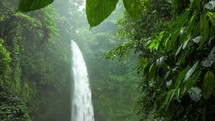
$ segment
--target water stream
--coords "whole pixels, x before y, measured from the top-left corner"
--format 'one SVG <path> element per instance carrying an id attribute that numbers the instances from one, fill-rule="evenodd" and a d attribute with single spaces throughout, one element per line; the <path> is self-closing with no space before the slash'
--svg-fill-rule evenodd
<path id="1" fill-rule="evenodd" d="M 73 58 L 72 56 L 73 66 L 72 66 L 74 81 L 73 85 L 72 102 L 72 116 L 71 121 L 94 121 L 94 115 L 91 97 L 91 91 L 90 89 L 88 76 L 87 69 L 83 56 L 76 42 L 72 41 L 72 47 L 71 45 L 72 51 Z"/>

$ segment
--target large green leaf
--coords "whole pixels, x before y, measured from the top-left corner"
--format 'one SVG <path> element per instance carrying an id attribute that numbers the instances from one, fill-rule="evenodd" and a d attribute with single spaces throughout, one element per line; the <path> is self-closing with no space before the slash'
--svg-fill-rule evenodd
<path id="1" fill-rule="evenodd" d="M 109 16 L 116 7 L 116 5 L 119 0 L 86 0 L 86 11 L 88 22 L 89 23 L 91 27 L 97 26 L 98 25 Z M 125 7 L 127 12 L 133 17 L 137 17 L 141 12 L 140 12 L 142 8 L 141 7 L 141 1 L 139 0 L 123 0 L 123 3 Z M 147 1 L 144 1 L 145 4 L 149 4 L 151 2 L 146 0 Z"/>
<path id="2" fill-rule="evenodd" d="M 19 11 L 25 12 L 37 10 L 46 6 L 52 3 L 54 0 L 20 0 L 18 10 Z"/>
<path id="3" fill-rule="evenodd" d="M 86 11 L 88 22 L 89 23 L 91 27 L 97 26 L 99 24 L 105 19 L 109 16 L 116 7 L 116 5 L 118 1 L 119 0 L 86 0 Z"/>

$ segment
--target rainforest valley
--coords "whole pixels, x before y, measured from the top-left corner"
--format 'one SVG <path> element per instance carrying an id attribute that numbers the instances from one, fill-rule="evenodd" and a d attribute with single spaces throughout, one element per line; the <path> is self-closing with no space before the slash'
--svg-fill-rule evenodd
<path id="1" fill-rule="evenodd" d="M 74 87 L 72 69 L 72 65 L 71 41 L 76 41 L 82 52 L 86 63 L 92 96 L 92 102 L 94 110 L 95 121 L 213 121 L 215 118 L 215 46 L 215 0 L 105 0 L 62 0 L 0 0 L 0 121 L 71 121 L 71 105 Z"/>

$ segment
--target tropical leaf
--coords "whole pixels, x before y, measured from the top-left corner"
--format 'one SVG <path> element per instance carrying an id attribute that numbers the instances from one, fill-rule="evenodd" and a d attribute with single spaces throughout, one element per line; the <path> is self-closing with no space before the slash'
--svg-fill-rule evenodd
<path id="1" fill-rule="evenodd" d="M 90 27 L 93 27 L 98 25 L 105 19 L 109 16 L 116 7 L 116 5 L 118 1 L 119 0 L 86 0 L 86 11 L 88 22 L 90 25 Z"/>
<path id="2" fill-rule="evenodd" d="M 169 36 L 164 42 L 164 44 L 166 51 L 171 51 L 172 47 L 173 42 L 172 44 L 172 38 L 171 40 Z"/>
<path id="3" fill-rule="evenodd" d="M 175 84 L 176 88 L 179 88 L 181 84 L 181 82 L 185 76 L 188 71 L 190 67 L 191 66 L 187 66 L 184 70 L 181 71 L 177 79 Z"/>
<path id="4" fill-rule="evenodd" d="M 189 70 L 190 66 L 189 66 L 187 67 L 183 70 L 182 70 L 177 79 L 175 83 L 176 99 L 177 98 L 179 100 L 181 92 L 180 85 L 181 87 L 181 83 L 186 74 Z"/>
<path id="5" fill-rule="evenodd" d="M 208 99 L 210 95 L 214 92 L 215 86 L 215 76 L 213 72 L 209 71 L 205 74 L 205 76 L 204 77 L 202 90 L 202 94 L 204 99 Z"/>
<path id="6" fill-rule="evenodd" d="M 192 77 L 186 81 L 184 88 L 185 90 L 189 90 L 195 85 L 198 80 L 200 75 L 201 75 L 202 70 L 200 69 L 195 73 L 194 73 Z"/>
<path id="7" fill-rule="evenodd" d="M 192 66 L 193 67 L 189 69 L 189 70 L 186 74 L 183 81 L 186 82 L 192 75 L 196 69 L 199 63 L 199 61 L 198 61 Z"/>
<path id="8" fill-rule="evenodd" d="M 116 5 L 119 0 L 86 0 L 86 11 L 88 22 L 90 25 L 90 27 L 93 27 L 98 25 L 109 16 L 116 7 Z M 141 1 L 139 0 L 123 0 L 123 3 L 125 7 L 127 12 L 133 17 L 136 17 L 141 14 L 140 10 L 142 9 L 141 6 Z"/>
<path id="9" fill-rule="evenodd" d="M 204 43 L 207 39 L 209 34 L 209 24 L 207 19 L 205 15 L 201 15 L 200 18 L 200 28 L 201 32 L 200 33 L 201 37 L 200 46 L 202 47 Z"/>
<path id="10" fill-rule="evenodd" d="M 170 90 L 167 95 L 165 102 L 166 107 L 167 109 L 169 105 L 173 99 L 174 96 L 176 91 L 173 89 L 174 90 Z"/>
<path id="11" fill-rule="evenodd" d="M 149 69 L 148 80 L 150 80 L 155 76 L 156 70 L 156 63 L 153 63 L 150 67 Z"/>
<path id="12" fill-rule="evenodd" d="M 186 11 L 183 13 L 174 21 L 173 28 L 171 35 L 171 39 L 174 43 L 175 42 L 180 34 L 181 30 L 181 27 L 182 29 L 187 20 L 189 16 L 189 11 Z"/>
<path id="13" fill-rule="evenodd" d="M 182 48 L 182 45 L 180 45 L 177 50 L 175 54 L 176 57 L 180 52 Z"/>
<path id="14" fill-rule="evenodd" d="M 52 3 L 54 0 L 20 0 L 18 10 L 19 11 L 25 12 L 37 10 L 46 6 Z"/>
<path id="15" fill-rule="evenodd" d="M 213 26 L 215 26 L 215 13 L 211 12 L 208 12 L 207 14 Z"/>
<path id="16" fill-rule="evenodd" d="M 206 59 L 203 60 L 205 61 L 202 61 L 202 66 L 207 67 L 211 67 L 215 60 L 215 48 L 214 46 Z"/>

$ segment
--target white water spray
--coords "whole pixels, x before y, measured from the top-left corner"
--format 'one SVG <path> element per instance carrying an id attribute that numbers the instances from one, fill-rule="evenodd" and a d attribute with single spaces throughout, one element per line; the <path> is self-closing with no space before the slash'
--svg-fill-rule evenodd
<path id="1" fill-rule="evenodd" d="M 72 41 L 72 53 L 73 57 L 72 58 L 73 64 L 72 68 L 74 77 L 74 85 L 73 87 L 74 89 L 72 101 L 72 116 L 71 121 L 94 121 L 94 115 L 92 103 L 91 96 L 91 91 L 90 89 L 88 75 L 86 65 L 82 54 L 81 51 L 76 43 L 77 42 Z"/>

